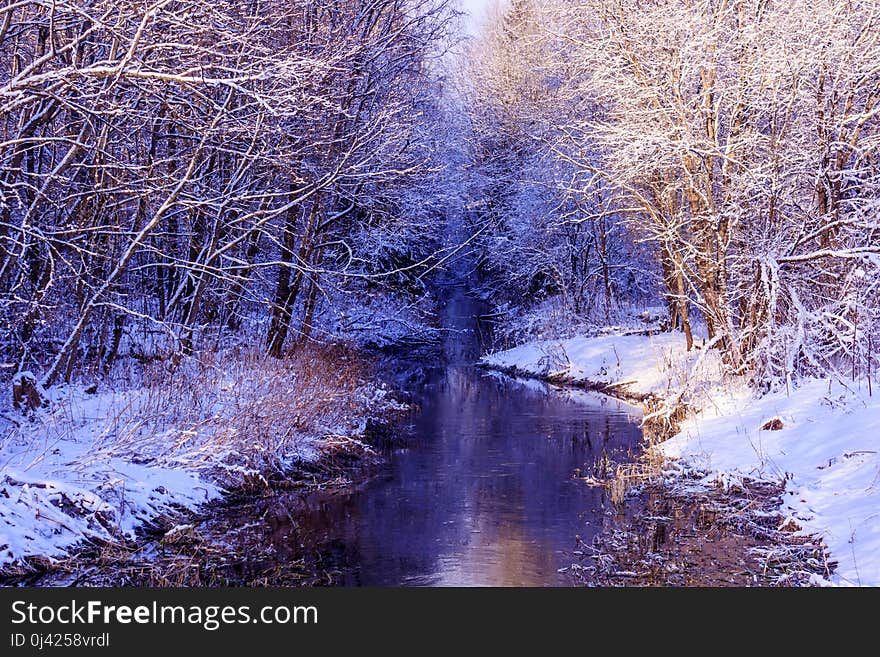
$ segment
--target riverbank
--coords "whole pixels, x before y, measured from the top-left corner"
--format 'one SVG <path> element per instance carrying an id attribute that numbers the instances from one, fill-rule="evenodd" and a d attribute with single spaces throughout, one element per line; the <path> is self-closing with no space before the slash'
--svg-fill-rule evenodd
<path id="1" fill-rule="evenodd" d="M 813 573 L 793 580 L 842 585 L 880 585 L 880 489 L 876 486 L 880 463 L 880 398 L 871 395 L 866 381 L 807 380 L 789 389 L 758 395 L 743 381 L 724 376 L 714 351 L 685 352 L 683 336 L 674 334 L 577 337 L 569 340 L 535 342 L 482 358 L 482 366 L 595 389 L 624 398 L 642 400 L 646 405 L 646 423 L 663 428 L 649 433 L 648 458 L 656 462 L 653 477 L 634 477 L 635 483 L 651 482 L 695 497 L 709 494 L 732 495 L 742 503 L 727 506 L 733 516 L 757 509 L 768 529 L 779 533 L 768 538 L 781 543 L 779 551 L 765 556 L 769 562 L 798 543 L 819 537 L 829 553 L 819 561 L 837 566 L 828 577 L 820 578 Z M 772 485 L 782 490 L 771 505 L 757 505 L 745 491 Z"/>
<path id="2" fill-rule="evenodd" d="M 834 568 L 820 539 L 814 537 L 793 535 L 788 527 L 779 528 L 778 511 L 785 488 L 767 482 L 747 481 L 740 488 L 702 487 L 695 476 L 674 479 L 666 477 L 642 485 L 617 506 L 618 511 L 610 517 L 598 539 L 583 547 L 579 559 L 570 567 L 573 578 L 585 586 L 693 586 L 706 587 L 801 586 L 823 581 Z"/>
<path id="3" fill-rule="evenodd" d="M 0 567 L 4 579 L 19 580 L 31 573 L 63 569 L 72 553 L 98 561 L 140 550 L 145 536 L 169 545 L 193 543 L 190 519 L 240 493 L 258 496 L 280 485 L 322 486 L 339 478 L 352 461 L 366 462 L 379 457 L 365 438 L 373 429 L 406 409 L 372 376 L 364 360 L 350 348 L 305 348 L 280 361 L 244 351 L 205 355 L 169 369 L 159 366 L 142 374 L 139 386 L 116 390 L 79 386 L 52 389 L 50 406 L 23 417 L 5 413 L 0 420 Z"/>

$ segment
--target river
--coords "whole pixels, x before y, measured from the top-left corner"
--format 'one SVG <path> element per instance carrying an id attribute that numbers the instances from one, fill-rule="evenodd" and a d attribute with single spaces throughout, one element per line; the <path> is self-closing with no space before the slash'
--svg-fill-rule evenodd
<path id="1" fill-rule="evenodd" d="M 474 367 L 487 329 L 477 318 L 485 308 L 460 285 L 448 284 L 443 304 L 444 346 L 435 361 L 408 368 L 410 392 L 419 408 L 404 421 L 387 463 L 377 475 L 356 490 L 319 492 L 297 502 L 296 509 L 279 521 L 277 512 L 265 540 L 278 542 L 274 554 L 297 553 L 286 541 L 298 542 L 297 548 L 322 552 L 323 566 L 335 573 L 334 584 L 381 586 L 413 585 L 498 586 L 551 586 L 571 584 L 566 572 L 582 539 L 588 543 L 600 529 L 611 504 L 602 488 L 588 486 L 574 475 L 592 470 L 597 462 L 622 460 L 639 448 L 640 432 L 633 407 L 599 394 L 553 391 L 538 382 L 519 381 Z"/>

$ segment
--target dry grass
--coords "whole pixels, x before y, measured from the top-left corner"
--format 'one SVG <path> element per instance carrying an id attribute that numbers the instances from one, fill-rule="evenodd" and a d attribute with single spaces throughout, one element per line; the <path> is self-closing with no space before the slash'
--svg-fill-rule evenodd
<path id="1" fill-rule="evenodd" d="M 325 436 L 356 435 L 364 415 L 370 412 L 370 397 L 363 364 L 351 351 L 341 347 L 306 347 L 283 359 L 270 358 L 256 350 L 204 354 L 172 369 L 156 366 L 146 373 L 144 383 L 106 422 L 105 438 L 95 448 L 118 457 L 152 458 L 156 465 L 209 472 L 223 485 L 238 485 L 283 471 L 293 461 L 308 456 L 314 440 Z"/>
<path id="2" fill-rule="evenodd" d="M 647 461 L 639 461 L 639 462 L 617 465 L 614 476 L 608 481 L 608 487 L 612 503 L 616 506 L 621 506 L 624 502 L 628 493 L 637 488 L 655 481 L 660 474 L 660 468 Z"/>
<path id="3" fill-rule="evenodd" d="M 765 482 L 745 481 L 739 489 L 710 488 L 699 491 L 692 486 L 701 478 L 692 475 L 687 486 L 671 487 L 668 482 L 656 481 L 646 484 L 639 495 L 628 498 L 626 505 L 609 517 L 602 533 L 596 536 L 591 544 L 582 544 L 578 553 L 581 562 L 572 565 L 571 571 L 577 582 L 593 586 L 801 586 L 816 583 L 816 576 L 827 579 L 835 567 L 819 537 L 800 536 L 780 523 L 785 517 L 779 513 L 784 488 Z"/>

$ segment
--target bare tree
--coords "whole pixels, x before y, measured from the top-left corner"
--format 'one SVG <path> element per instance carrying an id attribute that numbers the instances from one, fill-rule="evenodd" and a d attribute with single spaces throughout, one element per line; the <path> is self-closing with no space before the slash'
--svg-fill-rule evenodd
<path id="1" fill-rule="evenodd" d="M 571 190 L 598 201 L 577 207 L 580 219 L 628 226 L 638 241 L 652 246 L 668 301 L 671 327 L 681 327 L 691 348 L 693 307 L 705 324 L 711 344 L 720 348 L 732 370 L 756 372 L 775 382 L 795 373 L 849 365 L 864 370 L 867 336 L 876 330 L 878 244 L 873 210 L 877 204 L 878 76 L 878 3 L 834 1 L 779 3 L 742 0 L 654 2 L 627 0 L 592 0 L 580 3 L 535 0 L 514 4 L 508 16 L 528 6 L 533 17 L 527 29 L 508 23 L 508 29 L 527 41 L 529 56 L 521 60 L 521 77 L 531 81 L 498 93 L 490 82 L 481 86 L 500 106 L 513 100 L 520 114 L 518 139 L 573 170 L 570 186 L 553 194 L 560 209 Z M 494 48 L 514 52 L 509 38 L 495 42 Z"/>
<path id="2" fill-rule="evenodd" d="M 348 238 L 360 230 L 354 217 L 369 217 L 375 189 L 413 185 L 426 174 L 421 137 L 414 128 L 434 74 L 427 63 L 443 48 L 452 14 L 445 0 L 336 2 L 256 0 L 246 4 L 188 0 L 159 0 L 150 4 L 97 0 L 27 0 L 0 7 L 0 298 L 3 354 L 19 368 L 44 368 L 43 385 L 70 378 L 84 367 L 108 370 L 124 346 L 131 354 L 158 349 L 181 354 L 192 353 L 210 331 L 255 329 L 269 311 L 269 351 L 280 356 L 298 306 L 298 333 L 308 335 L 314 323 L 322 276 L 351 266 L 331 251 L 355 252 Z"/>

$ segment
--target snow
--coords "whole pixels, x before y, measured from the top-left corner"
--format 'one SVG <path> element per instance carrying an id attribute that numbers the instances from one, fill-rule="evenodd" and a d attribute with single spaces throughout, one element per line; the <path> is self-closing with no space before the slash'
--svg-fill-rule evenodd
<path id="1" fill-rule="evenodd" d="M 23 382 L 28 381 L 36 383 L 37 379 L 36 375 L 29 371 L 20 371 L 13 376 L 12 383 L 13 386 L 20 386 Z"/>
<path id="2" fill-rule="evenodd" d="M 837 567 L 831 582 L 840 585 L 880 586 L 880 395 L 868 396 L 866 383 L 808 379 L 795 387 L 758 396 L 742 381 L 723 378 L 714 350 L 686 353 L 681 334 L 581 337 L 559 341 L 538 341 L 482 358 L 485 366 L 580 383 L 606 384 L 627 381 L 626 391 L 669 398 L 685 398 L 694 412 L 680 425 L 680 433 L 658 447 L 667 458 L 676 460 L 687 470 L 705 473 L 704 484 L 734 482 L 746 478 L 787 483 L 783 506 L 784 524 L 793 519 L 802 533 L 822 536 Z M 761 429 L 776 417 L 783 423 L 780 430 Z"/>
<path id="3" fill-rule="evenodd" d="M 710 406 L 681 425 L 681 433 L 659 447 L 667 457 L 679 459 L 711 473 L 710 478 L 725 480 L 741 477 L 787 481 L 783 512 L 807 533 L 821 535 L 838 565 L 832 580 L 838 584 L 880 586 L 880 416 L 880 398 L 845 389 L 840 383 L 828 380 L 809 380 L 787 395 L 785 391 L 769 394 L 757 399 L 747 390 L 725 393 L 719 398 L 717 407 Z M 782 420 L 783 428 L 777 431 L 761 430 L 775 416 Z"/>
<path id="4" fill-rule="evenodd" d="M 605 410 L 610 408 L 616 411 L 625 412 L 636 419 L 642 415 L 642 408 L 621 399 L 614 398 L 595 392 L 552 384 L 533 378 L 513 377 L 490 371 L 484 375 L 497 377 L 507 384 L 514 383 L 528 390 L 543 394 L 550 394 L 577 404 L 580 408 L 587 407 Z"/>
<path id="5" fill-rule="evenodd" d="M 134 530 L 144 522 L 181 507 L 191 509 L 220 495 L 222 489 L 196 472 L 173 464 L 170 458 L 166 465 L 140 464 L 134 461 L 156 461 L 152 441 L 123 449 L 109 439 L 107 422 L 99 421 L 111 417 L 111 409 L 134 403 L 135 393 L 95 396 L 78 392 L 71 395 L 70 403 L 57 405 L 54 411 L 10 427 L 0 445 L 0 566 L 31 556 L 60 557 L 71 546 L 83 540 L 109 541 L 134 534 Z"/>
<path id="6" fill-rule="evenodd" d="M 508 369 L 569 382 L 615 387 L 640 396 L 666 394 L 675 388 L 684 385 L 698 373 L 705 376 L 717 370 L 717 359 L 714 353 L 696 351 L 687 353 L 683 336 L 675 332 L 653 335 L 616 335 L 593 337 L 582 336 L 564 340 L 550 340 L 531 342 L 507 351 L 486 356 L 480 361 L 484 366 Z"/>
<path id="7" fill-rule="evenodd" d="M 234 370 L 225 364 L 212 380 L 180 378 L 176 384 L 90 394 L 78 386 L 51 388 L 51 407 L 34 412 L 30 417 L 0 414 L 0 568 L 36 556 L 59 558 L 82 541 L 103 543 L 133 537 L 137 529 L 164 516 L 173 519 L 181 509 L 193 509 L 220 496 L 229 488 L 270 471 L 282 471 L 293 464 L 320 459 L 325 440 L 343 438 L 358 445 L 368 418 L 407 408 L 395 401 L 386 387 L 360 380 L 335 387 L 324 383 L 327 377 L 316 369 L 311 378 L 290 374 L 280 361 L 273 369 L 256 362 Z"/>

